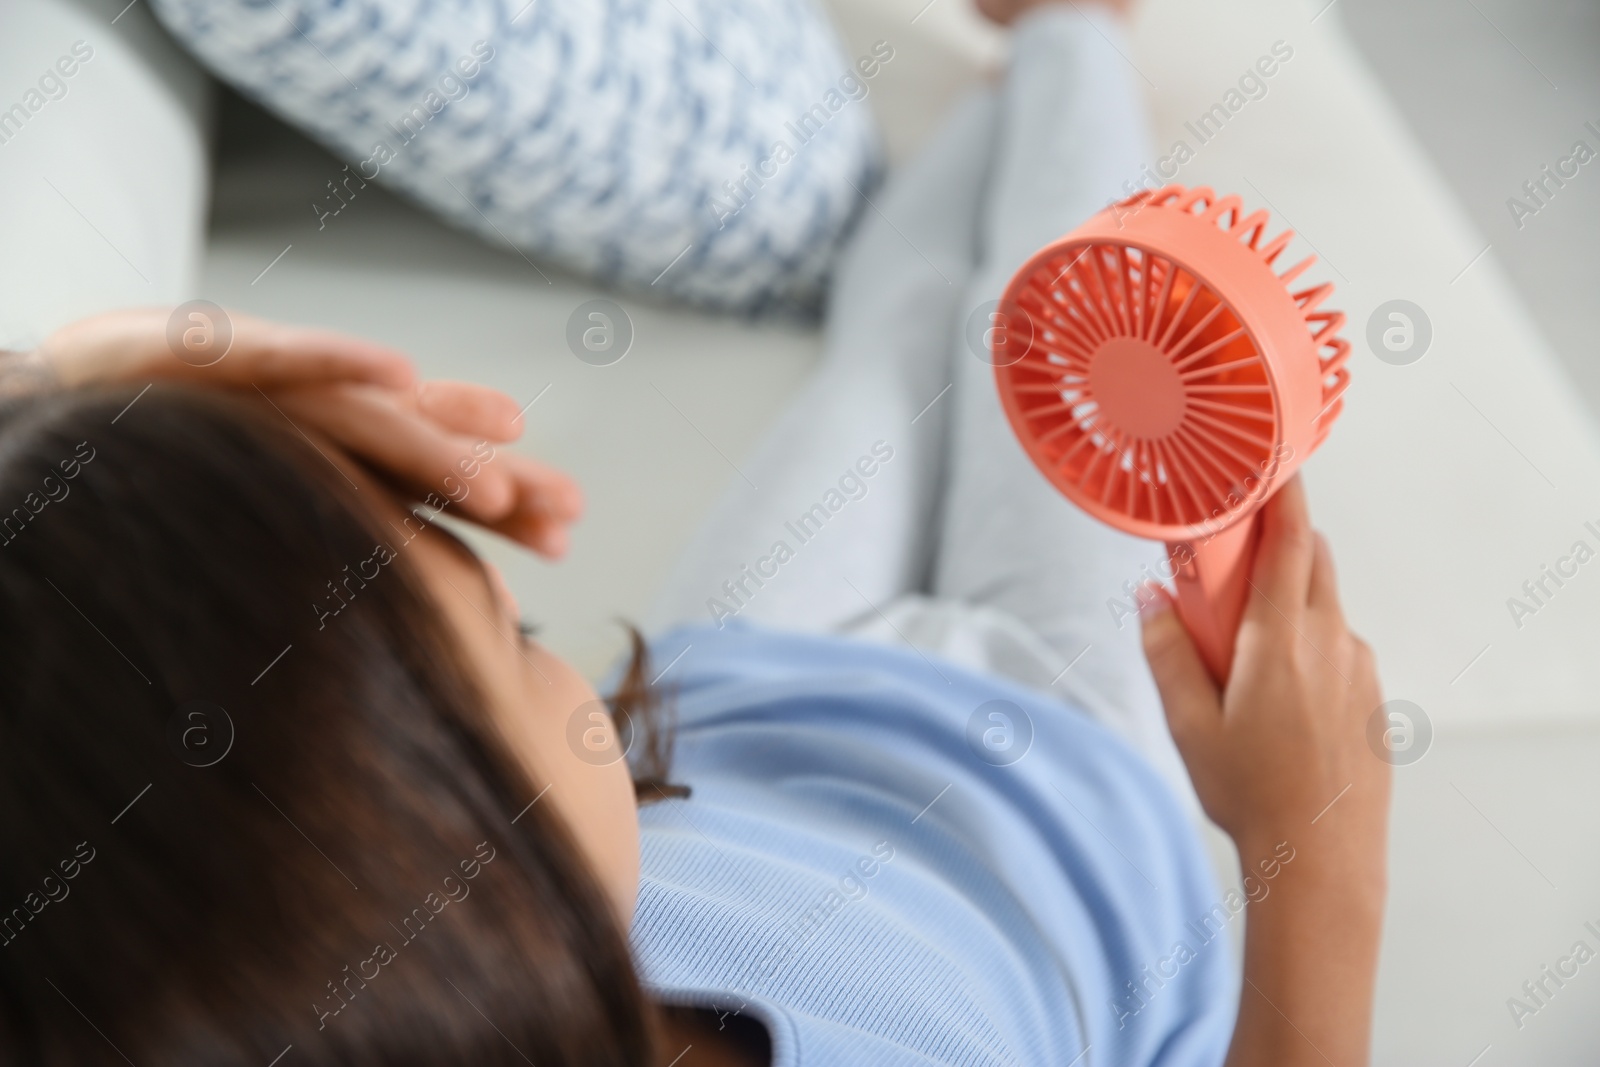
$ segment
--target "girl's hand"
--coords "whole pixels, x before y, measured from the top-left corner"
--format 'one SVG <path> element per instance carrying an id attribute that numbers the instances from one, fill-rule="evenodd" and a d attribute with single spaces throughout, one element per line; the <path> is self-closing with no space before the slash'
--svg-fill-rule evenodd
<path id="1" fill-rule="evenodd" d="M 446 509 L 553 558 L 565 552 L 568 528 L 582 510 L 581 494 L 570 478 L 529 458 L 493 446 L 515 440 L 523 429 L 518 405 L 511 397 L 484 386 L 461 382 L 418 382 L 411 360 L 396 350 L 332 331 L 295 327 L 230 313 L 223 325 L 204 316 L 179 322 L 176 344 L 169 331 L 170 310 L 135 309 L 105 314 L 71 324 L 49 337 L 18 371 L 20 382 L 74 386 L 169 381 L 231 389 L 271 405 L 300 432 L 319 434 L 370 467 L 405 494 L 422 502 L 447 502 Z M 225 349 L 216 340 L 232 335 Z"/>
<path id="2" fill-rule="evenodd" d="M 96 383 L 117 384 L 154 380 L 179 381 L 213 386 L 273 388 L 339 382 L 360 382 L 405 390 L 416 385 L 416 373 L 408 357 L 392 349 L 333 331 L 296 327 L 231 313 L 221 323 L 198 311 L 174 327 L 175 342 L 168 336 L 172 309 L 142 308 L 113 311 L 69 324 L 47 338 L 36 353 L 53 379 L 67 388 Z M 220 342 L 231 335 L 231 342 L 224 348 Z"/>
<path id="3" fill-rule="evenodd" d="M 1245 871 L 1272 879 L 1270 895 L 1253 897 L 1245 929 L 1244 980 L 1227 1067 L 1316 1067 L 1329 1062 L 1361 1067 L 1369 1060 L 1372 1009 L 1386 885 L 1385 842 L 1391 766 L 1368 747 L 1364 726 L 1381 700 L 1372 652 L 1347 629 L 1340 609 L 1330 552 L 1310 525 L 1302 483 L 1297 476 L 1262 508 L 1262 534 L 1227 689 L 1219 694 L 1175 612 L 1162 600 L 1144 619 L 1145 646 L 1175 740 L 1207 812 L 1236 842 Z"/>
<path id="4" fill-rule="evenodd" d="M 1382 889 L 1391 766 L 1368 747 L 1365 724 L 1382 702 L 1371 648 L 1350 632 L 1341 612 L 1331 554 L 1324 539 L 1311 528 L 1302 483 L 1297 476 L 1263 506 L 1261 540 L 1227 689 L 1219 693 L 1165 595 L 1158 596 L 1143 620 L 1144 644 L 1173 735 L 1207 814 L 1235 839 L 1246 862 L 1285 840 L 1322 866 Z"/>
<path id="5" fill-rule="evenodd" d="M 508 449 L 493 447 L 519 437 L 521 424 L 517 403 L 503 393 L 470 383 L 433 381 L 407 392 L 362 385 L 325 385 L 263 393 L 288 421 L 331 439 L 340 449 L 384 477 L 399 493 L 491 529 L 552 559 L 565 554 L 569 528 L 582 512 L 582 495 L 576 483 L 563 473 Z"/>

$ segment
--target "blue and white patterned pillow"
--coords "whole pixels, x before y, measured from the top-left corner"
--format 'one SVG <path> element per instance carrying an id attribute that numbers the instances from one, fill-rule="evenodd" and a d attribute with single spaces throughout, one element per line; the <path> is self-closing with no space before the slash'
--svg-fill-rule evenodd
<path id="1" fill-rule="evenodd" d="M 877 137 L 864 99 L 893 46 L 848 61 L 813 0 L 151 0 L 162 22 L 216 74 L 331 148 L 350 164 L 307 215 L 320 228 L 365 179 L 386 184 L 487 240 L 615 284 L 709 307 L 752 313 L 816 309 L 834 248 L 861 209 L 880 168 Z"/>

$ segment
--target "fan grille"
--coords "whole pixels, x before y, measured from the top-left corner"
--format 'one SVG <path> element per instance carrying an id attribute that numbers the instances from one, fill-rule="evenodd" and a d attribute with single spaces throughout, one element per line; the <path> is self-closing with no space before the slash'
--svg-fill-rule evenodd
<path id="1" fill-rule="evenodd" d="M 1130 531 L 1171 540 L 1211 528 L 1218 517 L 1267 492 L 1281 458 L 1296 465 L 1322 442 L 1340 411 L 1348 380 L 1349 343 L 1338 335 L 1346 316 L 1320 306 L 1332 292 L 1331 283 L 1292 288 L 1315 259 L 1312 255 L 1280 272 L 1275 264 L 1294 236 L 1288 229 L 1267 240 L 1268 212 L 1245 213 L 1238 196 L 1217 196 L 1210 188 L 1172 185 L 1115 204 L 1039 255 L 1012 280 L 1003 301 L 992 348 L 998 385 L 1014 430 L 1037 465 L 1063 493 L 1106 519 L 1117 514 Z M 1215 288 L 1184 264 L 1198 258 L 1249 281 L 1252 300 L 1284 301 L 1243 316 Z M 1271 328 L 1274 349 L 1266 356 L 1253 330 Z M 1305 324 L 1299 338 L 1278 331 L 1290 320 Z M 1281 394 L 1285 369 L 1294 377 L 1293 394 Z"/>
<path id="2" fill-rule="evenodd" d="M 1011 296 L 1032 322 L 1032 343 L 1023 359 L 1002 368 L 1029 449 L 1058 485 L 1134 519 L 1165 526 L 1190 526 L 1209 520 L 1230 496 L 1239 497 L 1271 464 L 1278 433 L 1278 417 L 1266 363 L 1242 322 L 1210 286 L 1165 256 L 1129 245 L 1097 243 L 1067 248 L 1044 262 Z"/>

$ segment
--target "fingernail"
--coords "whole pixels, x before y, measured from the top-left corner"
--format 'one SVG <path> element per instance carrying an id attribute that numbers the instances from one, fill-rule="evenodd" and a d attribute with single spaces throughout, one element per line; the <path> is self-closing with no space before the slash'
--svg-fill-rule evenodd
<path id="1" fill-rule="evenodd" d="M 566 552 L 569 546 L 569 538 L 564 527 L 554 526 L 546 528 L 536 535 L 537 549 L 543 554 L 553 559 L 562 557 Z"/>
<path id="2" fill-rule="evenodd" d="M 1138 589 L 1139 611 L 1141 622 L 1148 622 L 1166 613 L 1171 608 L 1171 601 L 1165 589 L 1159 583 L 1147 582 Z"/>

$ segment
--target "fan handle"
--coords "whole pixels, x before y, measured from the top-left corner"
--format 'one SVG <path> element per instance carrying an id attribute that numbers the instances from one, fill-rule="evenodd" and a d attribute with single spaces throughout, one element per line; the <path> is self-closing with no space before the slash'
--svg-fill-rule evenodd
<path id="1" fill-rule="evenodd" d="M 1177 610 L 1211 676 L 1221 686 L 1228 680 L 1238 631 L 1250 589 L 1250 575 L 1260 534 L 1260 515 L 1257 511 L 1215 533 L 1208 540 L 1167 543 L 1177 593 Z"/>

